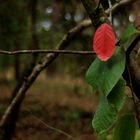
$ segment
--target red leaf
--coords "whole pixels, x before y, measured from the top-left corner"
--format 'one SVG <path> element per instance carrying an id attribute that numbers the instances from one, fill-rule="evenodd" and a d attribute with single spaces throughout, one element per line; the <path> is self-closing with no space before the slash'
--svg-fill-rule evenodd
<path id="1" fill-rule="evenodd" d="M 103 24 L 97 29 L 95 33 L 94 38 L 93 48 L 98 58 L 103 61 L 106 61 L 114 54 L 115 50 L 115 37 L 112 27 L 108 24 L 105 23 Z"/>

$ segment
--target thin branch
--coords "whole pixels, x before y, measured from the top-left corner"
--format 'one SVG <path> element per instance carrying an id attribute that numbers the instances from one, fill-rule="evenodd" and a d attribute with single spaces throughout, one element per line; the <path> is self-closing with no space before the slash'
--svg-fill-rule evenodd
<path id="1" fill-rule="evenodd" d="M 112 18 L 112 5 L 111 0 L 108 0 L 108 2 L 110 10 L 109 19 L 111 23 L 113 23 Z"/>
<path id="2" fill-rule="evenodd" d="M 83 51 L 69 50 L 25 50 L 11 51 L 0 50 L 0 54 L 9 55 L 15 55 L 19 54 L 17 55 L 22 54 L 31 54 L 42 53 L 46 53 L 44 54 L 48 53 L 52 53 L 63 54 L 70 54 L 85 55 L 91 55 L 96 54 L 92 51 Z"/>
<path id="3" fill-rule="evenodd" d="M 110 8 L 105 11 L 107 15 L 108 14 L 110 13 L 110 9 L 112 12 L 114 11 L 121 6 L 126 5 L 133 1 L 134 0 L 122 0 L 112 6 L 112 8 L 111 10 Z"/>
<path id="4" fill-rule="evenodd" d="M 72 54 L 81 54 L 90 55 L 94 54 L 94 53 L 86 51 L 86 52 L 79 51 L 67 50 L 24 50 L 12 51 L 0 50 L 0 54 L 10 55 L 23 54 L 28 54 L 32 53 L 30 54 L 39 53 L 57 53 Z M 119 7 L 123 5 L 127 4 L 133 0 L 124 0 L 122 1 L 121 1 L 115 4 L 111 7 L 105 11 L 106 14 L 110 14 L 109 13 L 115 10 Z M 84 25 L 83 28 L 86 28 L 91 26 L 91 21 L 89 20 L 85 20 L 79 24 L 79 28 L 81 23 L 81 25 Z"/>
<path id="5" fill-rule="evenodd" d="M 71 54 L 80 54 L 91 55 L 95 53 L 88 51 L 81 51 L 65 50 L 26 50 L 10 51 L 0 50 L 0 54 L 10 55 L 23 54 L 28 54 L 32 53 L 30 54 L 39 53 L 56 53 L 60 54 L 58 53 Z M 113 11 L 117 9 L 119 7 L 123 5 L 127 4 L 133 0 L 124 0 L 122 1 L 121 1 L 115 4 L 110 8 L 105 11 L 106 14 L 108 14 Z M 91 26 L 91 21 L 89 20 L 85 20 L 79 24 L 79 27 L 77 25 L 77 29 L 78 28 L 81 26 L 83 25 L 83 28 L 86 28 Z M 70 33 L 72 31 L 71 29 Z"/>
<path id="6" fill-rule="evenodd" d="M 62 130 L 58 128 L 52 126 L 48 124 L 39 118 L 35 115 L 34 115 L 32 111 L 28 110 L 25 111 L 28 111 L 35 119 L 36 120 L 38 121 L 42 124 L 47 128 L 49 128 L 49 129 L 64 135 L 70 139 L 74 140 L 78 140 L 78 139 L 74 137 L 66 132 L 65 132 Z"/>
<path id="7" fill-rule="evenodd" d="M 135 114 L 136 112 L 136 116 L 138 123 L 140 129 L 140 124 L 139 111 L 135 97 L 135 95 L 133 85 L 131 76 L 128 64 L 126 61 L 127 72 L 128 70 L 128 76 L 130 83 L 130 87 L 132 95 L 132 99 L 134 104 Z"/>
<path id="8" fill-rule="evenodd" d="M 89 1 L 89 7 L 86 7 L 87 11 L 89 11 L 89 9 L 91 6 L 92 5 L 91 11 L 89 13 L 90 19 L 91 17 L 90 24 L 91 24 L 91 19 L 92 20 L 94 26 L 95 27 L 97 27 L 97 25 L 99 22 L 103 22 L 104 21 L 100 21 L 105 17 L 103 15 L 99 15 L 99 13 L 95 13 L 94 10 L 99 9 L 99 4 L 98 2 L 97 7 L 95 1 L 96 0 L 88 0 L 88 2 L 85 1 L 87 0 L 81 0 L 83 4 L 87 4 Z M 112 13 L 117 9 L 122 6 L 125 5 L 126 5 L 133 1 L 134 0 L 122 0 L 118 2 L 113 5 L 111 9 L 109 7 L 106 11 L 105 9 L 105 13 L 108 15 L 109 15 L 111 10 L 112 12 Z M 98 14 L 100 18 L 96 19 L 98 20 L 96 23 L 95 17 L 99 17 L 96 15 Z M 100 0 L 99 1 L 100 3 Z"/>
<path id="9" fill-rule="evenodd" d="M 43 58 L 33 69 L 31 74 L 25 79 L 24 80 L 22 86 L 21 86 L 13 100 L 12 99 L 11 103 L 6 110 L 0 122 L 0 131 L 5 131 L 4 130 L 4 128 L 8 127 L 8 124 L 6 124 L 10 121 L 12 121 L 11 119 L 15 108 L 21 107 L 20 106 L 21 104 L 24 99 L 25 95 L 26 92 L 33 83 L 42 70 L 45 68 L 55 60 L 59 54 L 55 53 L 50 53 L 43 57 Z M 79 24 L 68 32 L 62 39 L 58 44 L 56 47 L 59 50 L 65 49 L 75 37 L 77 34 L 86 28 L 91 26 L 90 21 L 88 21 L 86 20 Z M 2 133 L 4 132 L 0 132 Z M 0 137 L 2 137 L 1 135 Z"/>

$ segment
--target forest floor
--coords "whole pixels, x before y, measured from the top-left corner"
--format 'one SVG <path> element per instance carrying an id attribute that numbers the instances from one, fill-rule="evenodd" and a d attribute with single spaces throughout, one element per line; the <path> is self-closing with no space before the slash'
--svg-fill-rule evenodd
<path id="1" fill-rule="evenodd" d="M 85 80 L 80 78 L 71 78 L 68 76 L 62 76 L 64 77 L 58 76 L 48 77 L 41 74 L 36 81 L 28 91 L 25 98 L 20 111 L 19 119 L 17 123 L 16 132 L 14 136 L 13 140 L 67 140 L 82 140 L 96 140 L 95 134 L 91 124 L 94 113 L 96 109 L 98 100 L 97 95 L 93 94 L 90 86 L 86 84 Z M 10 94 L 14 86 L 14 82 L 11 81 L 7 83 L 1 82 L 0 85 L 0 115 L 1 117 L 5 109 L 8 105 L 11 96 Z"/>

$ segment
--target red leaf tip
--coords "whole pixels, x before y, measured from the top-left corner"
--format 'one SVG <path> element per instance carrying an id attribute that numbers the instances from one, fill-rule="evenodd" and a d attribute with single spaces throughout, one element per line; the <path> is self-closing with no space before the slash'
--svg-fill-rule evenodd
<path id="1" fill-rule="evenodd" d="M 98 58 L 102 61 L 106 61 L 110 58 L 111 58 L 115 51 L 115 36 L 111 25 L 105 23 L 103 24 L 96 30 L 93 41 L 94 41 L 93 46 L 93 48 Z"/>

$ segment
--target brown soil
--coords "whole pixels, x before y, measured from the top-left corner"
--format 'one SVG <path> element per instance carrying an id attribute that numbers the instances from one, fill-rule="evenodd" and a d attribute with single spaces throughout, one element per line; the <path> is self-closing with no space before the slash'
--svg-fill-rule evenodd
<path id="1" fill-rule="evenodd" d="M 17 123 L 16 133 L 12 140 L 68 140 L 72 140 L 71 135 L 77 140 L 96 140 L 95 134 L 92 128 L 91 123 L 93 115 L 93 112 L 95 112 L 97 102 L 97 98 L 95 94 L 92 94 L 91 88 L 87 85 L 85 81 L 79 78 L 61 77 L 48 77 L 41 75 L 29 90 L 24 101 L 22 105 L 20 114 L 19 119 Z M 8 104 L 10 98 L 10 94 L 13 86 L 13 84 L 6 84 L 2 83 L 4 84 L 0 84 L 0 88 L 1 92 L 0 99 L 1 104 L 0 107 L 0 117 L 3 113 Z M 66 132 L 68 134 L 62 134 Z M 59 131 L 63 131 L 62 133 Z"/>

